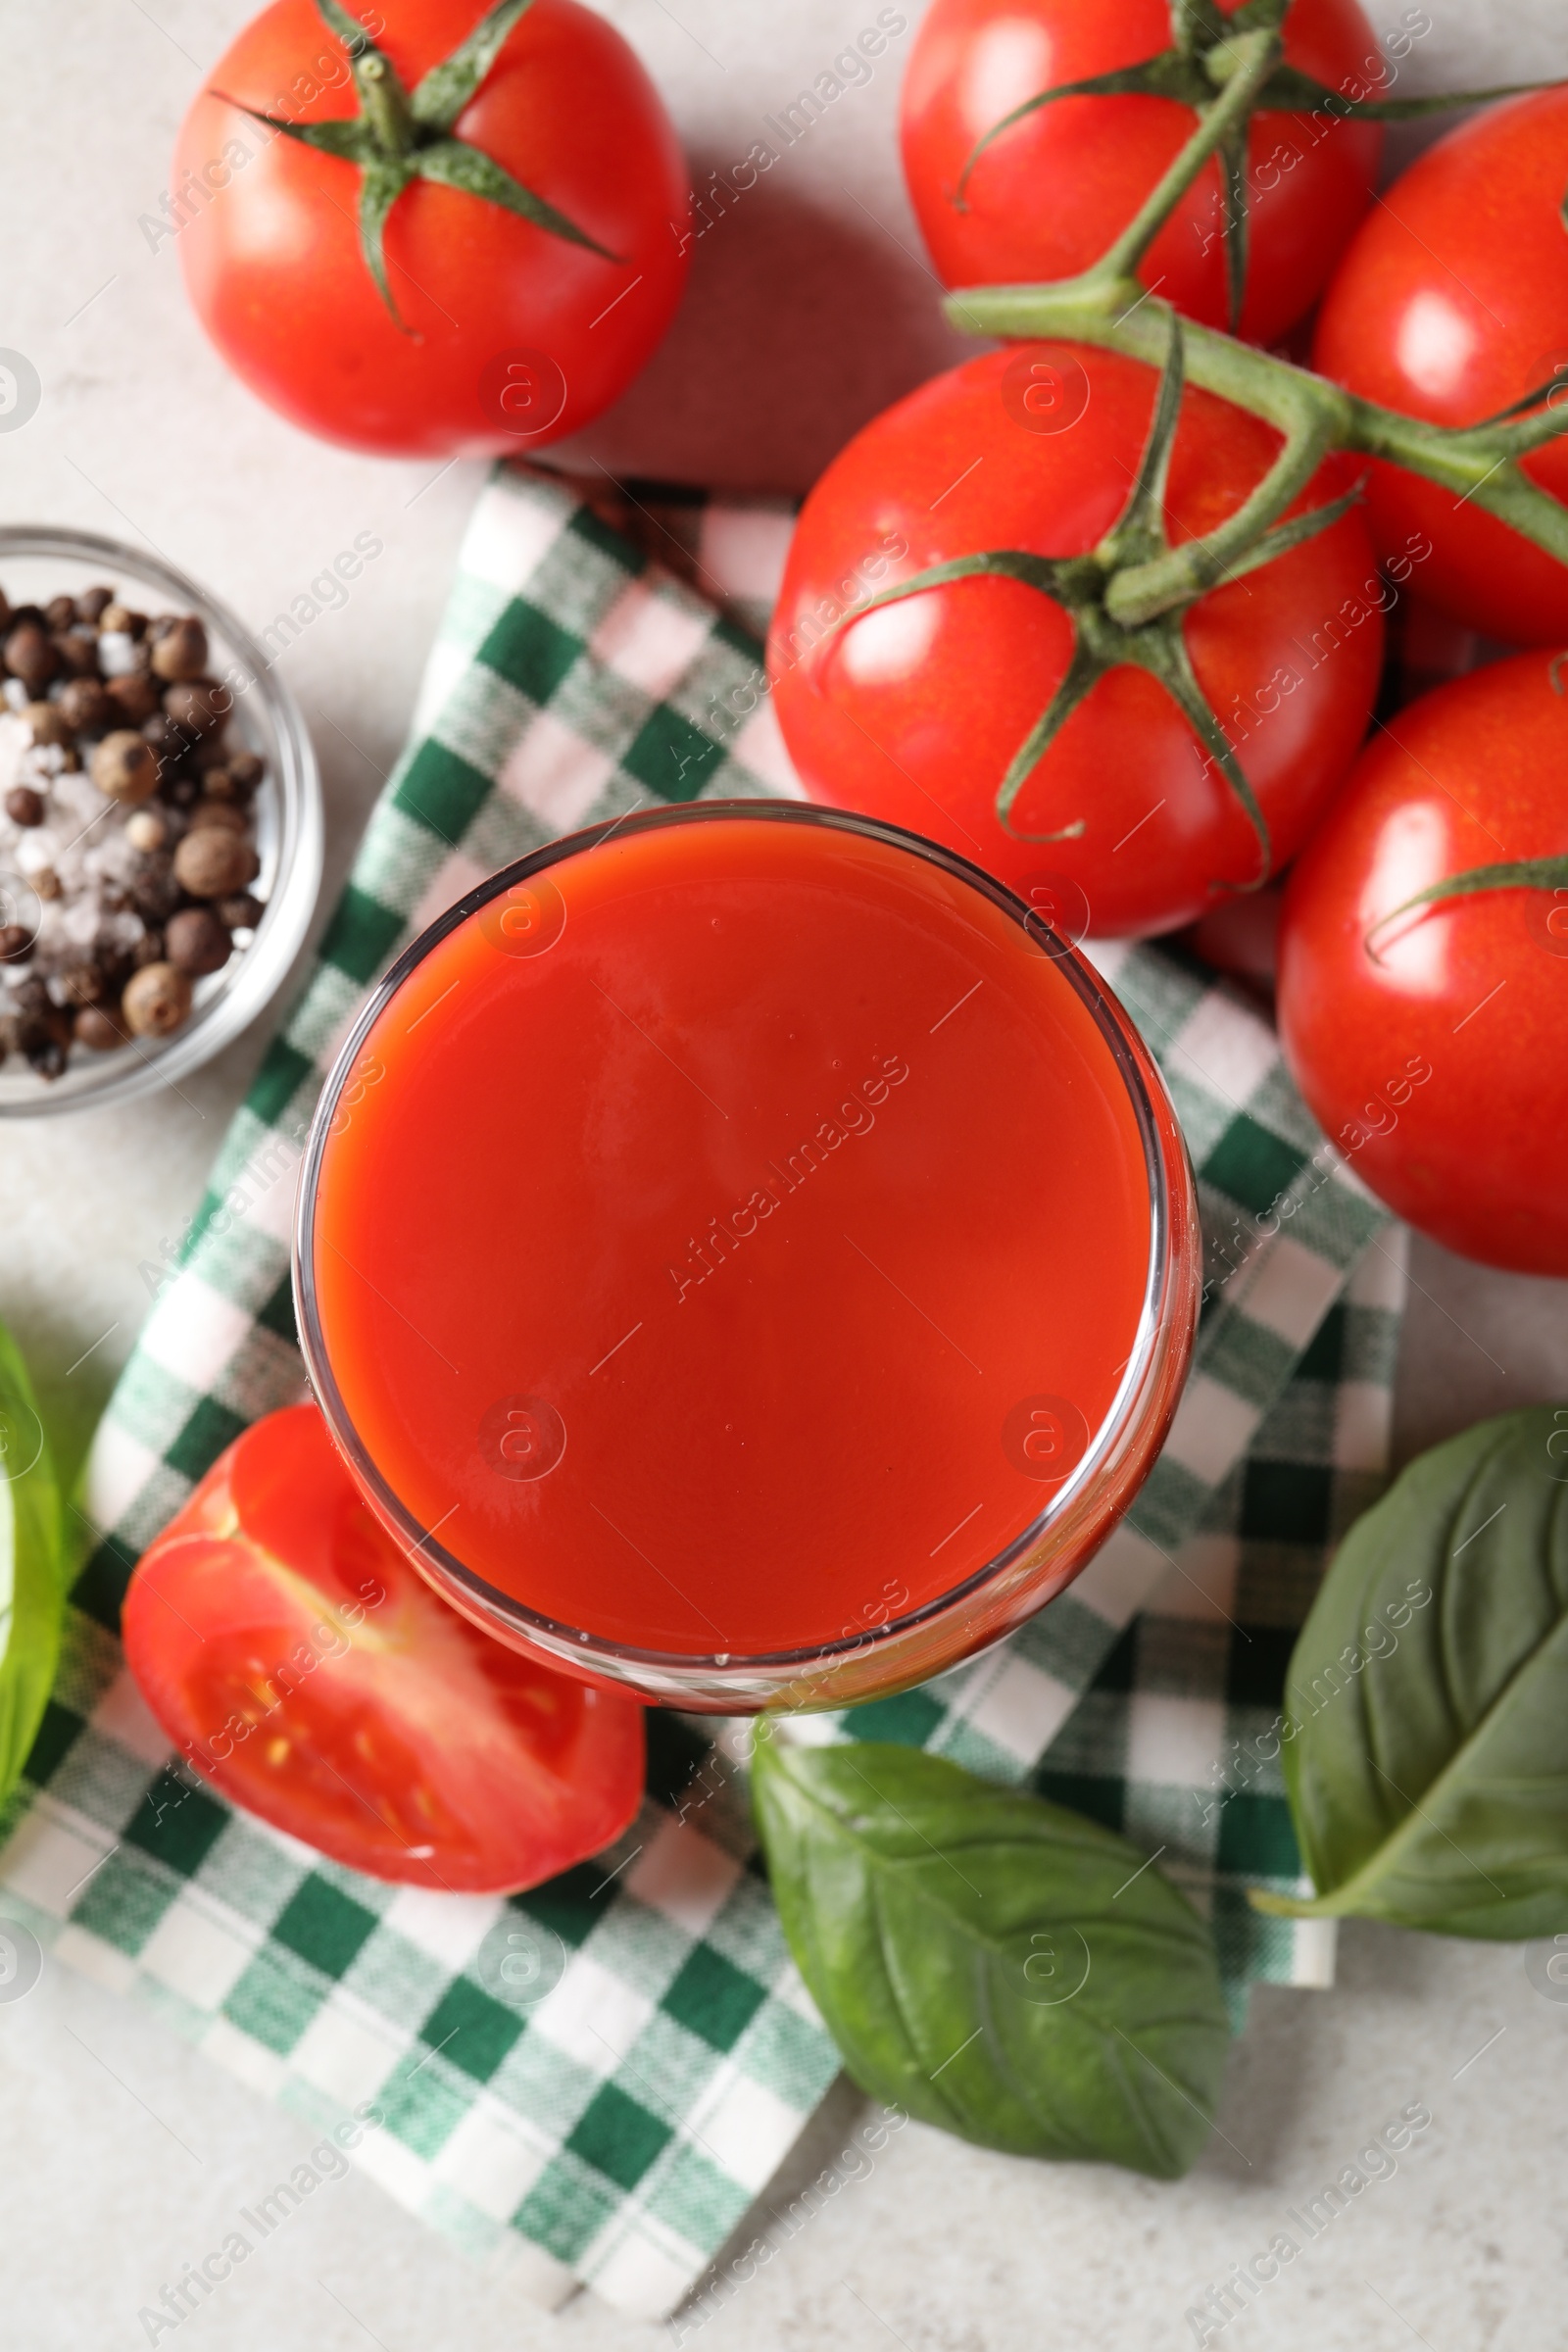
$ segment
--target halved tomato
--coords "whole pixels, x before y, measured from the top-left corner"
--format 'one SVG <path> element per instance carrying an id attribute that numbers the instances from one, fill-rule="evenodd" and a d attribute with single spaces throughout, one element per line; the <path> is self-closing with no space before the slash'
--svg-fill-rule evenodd
<path id="1" fill-rule="evenodd" d="M 362 1500 L 314 1404 L 267 1415 L 227 1448 L 137 1566 L 123 1606 L 122 1633 L 129 1665 L 153 1713 L 186 1760 L 232 1801 L 344 1865 L 382 1879 L 466 1892 L 520 1892 L 603 1849 L 634 1817 L 645 1782 L 643 1709 L 628 1697 L 572 1680 L 503 1646 L 457 1615 L 424 1581 Z"/>

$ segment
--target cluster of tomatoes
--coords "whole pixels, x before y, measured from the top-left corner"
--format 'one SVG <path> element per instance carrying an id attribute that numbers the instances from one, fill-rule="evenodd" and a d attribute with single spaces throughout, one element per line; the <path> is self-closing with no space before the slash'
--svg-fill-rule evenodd
<path id="1" fill-rule="evenodd" d="M 769 656 L 780 724 L 808 791 L 937 837 L 1092 935 L 1160 935 L 1208 917 L 1292 866 L 1279 928 L 1278 1007 L 1285 1052 L 1311 1108 L 1371 1188 L 1412 1223 L 1462 1253 L 1523 1271 L 1568 1276 L 1568 686 L 1551 650 L 1568 645 L 1568 570 L 1466 496 L 1378 462 L 1358 502 L 1307 542 L 1192 601 L 1180 623 L 1192 669 L 1250 787 L 1268 839 L 1166 685 L 1133 661 L 1101 676 L 1030 765 L 1030 733 L 1071 681 L 1085 627 L 1010 559 L 1089 557 L 1126 508 L 1157 396 L 1153 369 L 1088 343 L 1004 346 L 933 379 L 871 422 L 829 467 L 805 505 L 774 622 Z M 1568 393 L 1568 88 L 1549 88 L 1475 115 L 1374 198 L 1381 126 L 1345 113 L 1256 113 L 1250 123 L 1244 332 L 1296 343 L 1321 374 L 1368 400 L 1443 425 L 1470 424 Z M 904 94 L 904 164 L 917 218 L 947 282 L 967 287 L 1079 275 L 1106 251 L 1192 131 L 1192 111 L 1150 94 L 1084 94 L 1030 107 L 1042 90 L 1125 71 L 1170 42 L 1166 0 L 933 0 L 911 58 Z M 1207 392 L 1186 391 L 1163 500 L 1172 546 L 1210 532 L 1256 489 L 1282 444 L 1271 425 Z M 1224 324 L 1226 220 L 1218 160 L 1210 160 L 1143 262 L 1144 284 L 1200 321 Z M 1380 700 L 1388 618 L 1433 609 L 1491 643 L 1544 649 L 1495 660 L 1397 711 Z M 1338 92 L 1396 71 L 1353 0 L 1295 0 L 1284 22 L 1286 62 Z M 1327 506 L 1358 482 L 1359 461 L 1329 457 L 1292 513 Z M 1568 499 L 1568 439 L 1526 459 L 1529 476 Z M 892 539 L 908 550 L 869 598 L 858 566 Z M 1387 1083 L 1419 1061 L 1431 1077 L 1391 1102 Z"/>
<path id="2" fill-rule="evenodd" d="M 933 836 L 1007 881 L 1074 933 L 1162 935 L 1248 906 L 1286 868 L 1277 977 L 1284 1049 L 1312 1109 L 1377 1194 L 1452 1248 L 1504 1266 L 1568 1275 L 1568 570 L 1471 499 L 1390 466 L 1328 457 L 1291 513 L 1341 510 L 1273 560 L 1218 579 L 1168 622 L 1160 661 L 1119 660 L 1095 565 L 1138 498 L 1162 387 L 1154 368 L 1093 344 L 1026 343 L 989 352 L 922 386 L 860 432 L 812 491 L 796 533 L 768 651 L 776 711 L 807 791 Z M 387 0 L 387 12 L 274 0 L 218 66 L 182 131 L 175 200 L 188 286 L 212 336 L 254 389 L 302 425 L 362 449 L 476 452 L 543 445 L 588 421 L 630 382 L 673 316 L 686 267 L 684 166 L 662 103 L 618 34 L 572 0 Z M 509 1652 L 439 1601 L 360 1499 L 312 1406 L 264 1420 L 226 1453 L 137 1569 L 123 1625 L 136 1678 L 188 1761 L 237 1800 L 357 1869 L 451 1889 L 523 1888 L 601 1849 L 633 1819 L 644 1780 L 641 1709 Z M 1472 118 L 1374 202 L 1382 129 L 1351 107 L 1262 107 L 1238 153 L 1208 161 L 1143 259 L 1145 287 L 1190 318 L 1242 335 L 1289 348 L 1354 394 L 1440 424 L 1470 424 L 1549 400 L 1568 362 L 1568 89 L 1544 89 Z M 932 0 L 904 86 L 903 154 L 911 199 L 934 261 L 950 286 L 1058 280 L 1093 268 L 1193 134 L 1193 76 L 1222 85 L 1234 1 Z M 1184 390 L 1155 490 L 1162 546 L 1201 539 L 1243 507 L 1282 446 L 1271 425 L 1204 390 Z M 1380 45 L 1354 0 L 1294 0 L 1285 21 L 1285 92 L 1387 87 L 1428 22 L 1417 9 Z M 1388 615 L 1438 612 L 1501 656 L 1400 709 L 1380 704 Z M 1568 502 L 1568 440 L 1528 459 L 1530 477 Z"/>

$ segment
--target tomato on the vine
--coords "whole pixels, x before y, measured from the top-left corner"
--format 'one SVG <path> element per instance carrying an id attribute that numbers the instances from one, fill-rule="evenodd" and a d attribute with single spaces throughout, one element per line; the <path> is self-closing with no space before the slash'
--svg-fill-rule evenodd
<path id="1" fill-rule="evenodd" d="M 171 217 L 192 304 L 215 344 L 251 389 L 298 425 L 351 447 L 402 455 L 527 451 L 579 428 L 623 392 L 662 338 L 683 288 L 687 172 L 672 126 L 653 83 L 620 34 L 577 1 L 386 0 L 385 13 L 302 0 L 273 0 L 220 59 L 191 107 L 178 139 Z"/>
<path id="2" fill-rule="evenodd" d="M 1557 662 L 1536 652 L 1503 661 L 1436 690 L 1398 713 L 1372 741 L 1301 858 L 1287 888 L 1280 946 L 1279 1018 L 1285 1055 L 1311 1110 L 1370 1188 L 1398 1214 L 1456 1252 L 1509 1269 L 1568 1277 L 1568 703 Z"/>
<path id="3" fill-rule="evenodd" d="M 1313 367 L 1364 398 L 1443 425 L 1478 424 L 1549 386 L 1554 404 L 1568 398 L 1568 231 L 1562 212 L 1568 180 L 1568 85 L 1493 106 L 1446 136 L 1397 179 L 1353 240 L 1325 297 L 1314 337 Z M 1423 530 L 1436 551 L 1421 571 L 1421 591 L 1448 613 L 1492 637 L 1518 644 L 1559 645 L 1568 639 L 1568 568 L 1462 494 L 1382 462 L 1373 467 L 1368 502 L 1375 538 L 1384 550 Z M 1523 471 L 1559 500 L 1568 503 L 1568 439 L 1557 439 L 1523 459 Z"/>
<path id="4" fill-rule="evenodd" d="M 220 1457 L 137 1565 L 123 1605 L 122 1632 L 129 1666 L 151 1710 L 185 1761 L 230 1800 L 346 1866 L 379 1878 L 463 1892 L 518 1892 L 600 1851 L 627 1827 L 641 1801 L 644 1774 L 643 1709 L 631 1698 L 556 1673 L 478 1631 L 437 1596 L 361 1498 L 314 1404 L 276 1411 L 251 1427 Z"/>
<path id="5" fill-rule="evenodd" d="M 1114 666 L 1099 679 L 1011 793 L 1003 789 L 1068 673 L 1082 632 L 1065 608 L 1020 576 L 960 576 L 864 611 L 868 600 L 935 565 L 1008 550 L 1023 562 L 1089 556 L 1123 514 L 1150 431 L 1158 378 L 1147 366 L 1086 346 L 1036 342 L 989 353 L 932 380 L 875 419 L 841 453 L 808 497 L 794 538 L 770 635 L 769 665 L 783 736 L 809 796 L 922 831 L 1031 894 L 1061 883 L 1084 927 L 1100 934 L 1158 933 L 1199 917 L 1222 890 L 1253 886 L 1292 856 L 1357 751 L 1377 686 L 1387 601 L 1360 511 L 1354 505 L 1304 544 L 1200 596 L 1172 627 L 1224 736 L 1205 749 L 1192 719 L 1149 667 Z M 1269 425 L 1197 389 L 1182 400 L 1164 500 L 1164 521 L 1177 547 L 1230 517 L 1265 473 L 1281 443 Z M 1325 507 L 1356 479 L 1344 460 L 1330 459 L 1312 479 L 1299 509 Z M 1269 857 L 1220 756 L 1232 750 L 1269 836 Z"/>
<path id="6" fill-rule="evenodd" d="M 1170 97 L 1140 94 L 1085 95 L 1053 100 L 987 140 L 1013 112 L 1046 90 L 1140 65 L 1172 50 L 1173 11 L 1160 0 L 934 0 L 911 52 L 902 99 L 903 163 L 916 217 L 939 271 L 949 285 L 1028 282 L 1073 276 L 1091 268 L 1129 223 L 1197 126 L 1197 113 Z M 1274 342 L 1310 309 L 1368 204 L 1382 151 L 1382 124 L 1320 109 L 1315 115 L 1259 110 L 1249 126 L 1244 179 L 1249 210 L 1247 269 L 1239 331 L 1255 342 Z M 1150 248 L 1139 276 L 1186 315 L 1216 327 L 1229 322 L 1226 211 L 1220 162 L 1211 158 Z M 1392 80 L 1391 66 L 1356 0 L 1295 0 L 1284 22 L 1284 63 L 1344 97 L 1364 96 Z M 1208 74 L 1200 40 L 1190 77 L 1211 97 L 1220 86 L 1221 63 Z M 1243 0 L 1215 0 L 1215 33 Z"/>

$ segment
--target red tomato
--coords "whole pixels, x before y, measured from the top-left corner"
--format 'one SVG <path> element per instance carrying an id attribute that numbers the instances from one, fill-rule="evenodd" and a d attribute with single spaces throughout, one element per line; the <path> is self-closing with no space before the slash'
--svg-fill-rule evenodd
<path id="1" fill-rule="evenodd" d="M 1163 0 L 934 0 L 911 53 L 901 105 L 904 165 L 914 210 L 938 270 L 949 285 L 1047 280 L 1072 276 L 1092 268 L 1131 220 L 1197 125 L 1195 111 L 1170 99 L 1141 95 L 1076 97 L 1044 106 L 998 137 L 976 164 L 958 205 L 958 180 L 979 140 L 1017 107 L 1048 88 L 1138 64 L 1170 48 L 1173 23 Z M 1274 342 L 1311 307 L 1365 209 L 1377 175 L 1384 132 L 1378 122 L 1270 112 L 1253 117 L 1249 135 L 1250 248 L 1241 331 L 1257 342 Z M 1221 167 L 1211 159 L 1152 246 L 1139 274 L 1187 315 L 1217 327 L 1230 323 Z M 1285 23 L 1285 60 L 1329 88 L 1352 96 L 1387 84 L 1391 70 L 1356 0 L 1296 0 Z M 1242 0 L 1216 0 L 1226 17 Z"/>
<path id="2" fill-rule="evenodd" d="M 931 565 L 979 551 L 1017 549 L 1056 558 L 1090 552 L 1122 513 L 1149 429 L 1157 378 L 1143 365 L 1088 347 L 1034 343 L 989 353 L 934 379 L 869 424 L 828 468 L 807 502 L 792 545 L 768 649 L 779 721 L 809 796 L 890 820 L 939 840 L 1020 889 L 1058 876 L 1088 900 L 1085 927 L 1099 934 L 1162 932 L 1201 915 L 1219 888 L 1258 882 L 1260 846 L 1241 804 L 1164 686 L 1141 668 L 1117 667 L 1099 682 L 1029 775 L 1004 826 L 997 812 L 998 789 L 1066 672 L 1075 633 L 1065 611 L 1015 579 L 965 578 L 833 625 L 855 604 Z M 1275 865 L 1291 857 L 1358 749 L 1377 683 L 1386 597 L 1358 508 L 1310 542 L 1193 605 L 1182 631 L 1196 673 L 1228 733 L 1270 828 Z M 1167 483 L 1166 521 L 1176 542 L 1208 530 L 1240 506 L 1280 447 L 1271 427 L 1201 391 L 1186 392 Z M 1062 393 L 1065 430 L 1034 430 L 1032 370 Z M 1324 504 L 1351 478 L 1335 459 L 1314 478 L 1306 504 Z"/>
<path id="3" fill-rule="evenodd" d="M 1370 1188 L 1396 1211 L 1449 1249 L 1502 1268 L 1568 1276 L 1568 703 L 1541 653 L 1512 658 L 1439 689 L 1401 711 L 1371 743 L 1297 867 L 1287 890 L 1280 953 L 1279 1020 L 1285 1054 L 1310 1108 Z M 1454 874 L 1555 858 L 1563 888 L 1496 887 L 1392 915 L 1416 894 Z"/>
<path id="4" fill-rule="evenodd" d="M 1262 995 L 1271 996 L 1275 980 L 1283 886 L 1277 883 L 1257 892 L 1221 899 L 1185 936 L 1183 944 L 1210 967 L 1248 985 Z"/>
<path id="5" fill-rule="evenodd" d="M 273 0 L 219 61 L 187 115 L 175 153 L 174 193 L 216 186 L 216 195 L 186 194 L 175 217 L 188 292 L 206 330 L 248 386 L 294 422 L 346 446 L 396 454 L 479 454 L 538 447 L 583 425 L 624 390 L 663 337 L 688 268 L 671 224 L 685 222 L 689 187 L 681 150 L 654 85 L 619 33 L 574 0 L 532 0 L 452 129 L 605 250 L 601 254 L 466 190 L 416 177 L 397 196 L 384 225 L 385 256 L 394 318 L 360 249 L 358 166 L 259 124 L 243 107 L 312 124 L 354 117 L 360 108 L 345 50 L 308 0 Z M 472 31 L 483 12 L 480 0 L 388 0 L 376 43 L 409 93 Z"/>
<path id="6" fill-rule="evenodd" d="M 1568 380 L 1568 241 L 1561 211 L 1568 174 L 1568 86 L 1493 106 L 1448 134 L 1398 178 L 1353 241 L 1324 299 L 1312 360 L 1319 371 L 1383 405 L 1446 425 L 1473 424 L 1497 414 L 1552 379 Z M 1425 531 L 1436 552 L 1419 573 L 1420 593 L 1467 625 L 1515 644 L 1560 645 L 1568 636 L 1568 569 L 1472 502 L 1398 467 L 1374 466 L 1368 498 L 1374 535 L 1384 551 Z M 1525 459 L 1524 470 L 1560 500 L 1568 500 L 1568 441 L 1559 440 Z"/>
<path id="7" fill-rule="evenodd" d="M 518 1892 L 600 1851 L 626 1828 L 641 1801 L 644 1773 L 643 1710 L 632 1699 L 560 1675 L 489 1639 L 439 1599 L 362 1500 L 314 1404 L 270 1413 L 228 1447 L 137 1566 L 123 1607 L 122 1633 L 129 1665 L 155 1717 L 187 1761 L 233 1802 L 348 1867 L 387 1880 L 465 1892 Z"/>

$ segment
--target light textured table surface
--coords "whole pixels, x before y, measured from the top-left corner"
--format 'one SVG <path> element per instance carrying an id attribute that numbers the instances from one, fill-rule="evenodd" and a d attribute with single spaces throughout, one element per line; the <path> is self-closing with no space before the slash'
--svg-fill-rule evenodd
<path id="1" fill-rule="evenodd" d="M 1186 2307 L 1255 2251 L 1407 2101 L 1434 2115 L 1394 2179 L 1374 2182 L 1226 2332 L 1242 2348 L 1560 2352 L 1565 2290 L 1561 2202 L 1568 2014 L 1532 1991 L 1519 1953 L 1349 1926 L 1332 1994 L 1261 1990 L 1236 2052 L 1219 2135 L 1186 2183 L 1004 2160 L 910 2127 L 785 2246 L 702 2332 L 706 2352 L 904 2344 L 908 2352 L 1150 2352 L 1193 2341 Z M 388 551 L 282 658 L 319 748 L 328 796 L 328 898 L 398 746 L 480 469 L 360 461 L 296 435 L 231 380 L 186 312 L 172 249 L 150 250 L 137 219 L 156 205 L 177 122 L 198 78 L 251 11 L 238 0 L 77 0 L 69 11 L 0 0 L 0 217 L 7 221 L 0 343 L 25 352 L 43 380 L 38 414 L 0 443 L 0 514 L 138 538 L 165 552 L 261 627 L 364 528 Z M 688 303 L 662 354 L 582 452 L 613 466 L 748 487 L 802 487 L 858 424 L 958 349 L 940 321 L 898 177 L 892 129 L 905 38 L 697 251 Z M 303 2126 L 268 2108 L 139 2012 L 50 1966 L 32 1995 L 0 2011 L 0 2289 L 6 2341 L 27 2352 L 141 2344 L 136 2314 L 304 2152 Z M 193 1081 L 120 1111 L 7 1125 L 0 1137 L 0 1310 L 28 1351 L 55 1425 L 79 1451 L 149 1301 L 137 1267 L 179 1230 L 263 1042 L 259 1030 Z M 314 2352 L 623 2345 L 646 2337 L 585 2297 L 552 2320 L 491 2286 L 362 2180 L 330 2183 L 186 2326 L 215 2352 L 298 2344 Z M 877 15 L 869 0 L 606 0 L 667 92 L 698 176 L 745 152 L 760 123 Z M 1418 1245 L 1396 1412 L 1400 1455 L 1503 1405 L 1568 1393 L 1568 1286 L 1500 1278 Z M 1562 0 L 1432 0 L 1410 86 L 1453 86 L 1568 70 Z M 838 2092 L 771 2198 L 779 2207 L 843 2146 L 858 2102 Z"/>

